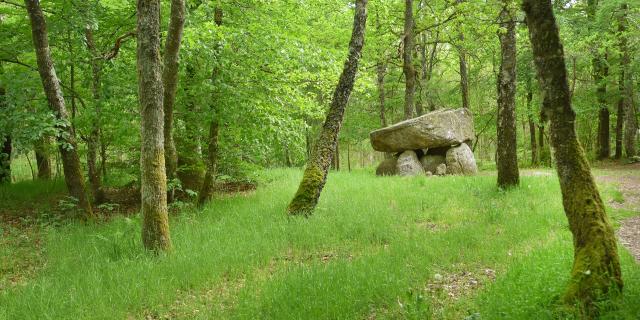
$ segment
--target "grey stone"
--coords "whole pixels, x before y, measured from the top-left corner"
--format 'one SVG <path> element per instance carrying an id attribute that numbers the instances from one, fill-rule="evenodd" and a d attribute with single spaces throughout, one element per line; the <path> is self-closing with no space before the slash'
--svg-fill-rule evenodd
<path id="1" fill-rule="evenodd" d="M 430 155 L 428 154 L 419 159 L 425 171 L 436 172 L 436 168 L 441 164 L 445 163 L 446 159 L 444 155 Z"/>
<path id="2" fill-rule="evenodd" d="M 397 170 L 397 174 L 401 176 L 409 176 L 424 175 L 424 171 L 420 162 L 415 152 L 411 150 L 409 150 L 402 153 L 398 158 L 397 164 L 396 166 Z"/>
<path id="3" fill-rule="evenodd" d="M 473 153 L 467 144 L 464 143 L 458 146 L 450 148 L 447 152 L 446 157 L 447 173 L 457 175 L 475 175 L 478 171 Z"/>
<path id="4" fill-rule="evenodd" d="M 447 172 L 447 168 L 446 164 L 442 163 L 443 164 L 438 165 L 436 169 L 435 174 L 439 176 L 445 175 Z"/>
<path id="5" fill-rule="evenodd" d="M 434 174 L 430 171 L 425 171 L 425 175 L 428 177 L 434 176 L 432 175 Z"/>
<path id="6" fill-rule="evenodd" d="M 434 111 L 413 119 L 406 120 L 391 126 L 374 131 L 370 133 L 370 140 L 372 145 L 375 150 L 385 152 L 401 152 L 407 150 L 413 150 L 429 148 L 446 147 L 453 145 L 457 145 L 474 138 L 473 118 L 471 112 L 466 109 L 444 109 Z"/>

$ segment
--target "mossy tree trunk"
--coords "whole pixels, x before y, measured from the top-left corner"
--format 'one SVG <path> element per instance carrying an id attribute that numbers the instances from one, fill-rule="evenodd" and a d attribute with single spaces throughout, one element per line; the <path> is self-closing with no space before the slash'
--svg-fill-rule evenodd
<path id="1" fill-rule="evenodd" d="M 404 45 L 403 52 L 403 70 L 405 77 L 405 89 L 404 112 L 404 119 L 410 119 L 414 117 L 415 97 L 415 89 L 416 71 L 412 59 L 415 45 L 414 34 L 413 0 L 405 0 L 404 27 L 404 36 L 403 41 Z"/>
<path id="2" fill-rule="evenodd" d="M 497 159 L 497 182 L 499 187 L 506 188 L 519 185 L 519 173 L 517 155 L 516 118 L 516 107 L 515 103 L 516 87 L 516 16 L 511 7 L 513 3 L 509 0 L 503 0 L 503 7 L 500 15 L 501 25 L 505 28 L 505 32 L 499 32 L 499 36 L 501 47 L 501 61 L 500 70 L 498 76 L 498 106 L 497 129 L 497 149 L 496 153 Z"/>
<path id="3" fill-rule="evenodd" d="M 173 112 L 178 81 L 179 69 L 179 54 L 185 19 L 185 0 L 172 0 L 169 27 L 165 46 L 164 59 L 164 67 L 162 75 L 164 90 L 163 104 L 164 116 L 164 134 L 165 156 L 166 173 L 168 181 L 176 179 L 176 175 L 178 163 L 178 158 L 173 135 Z M 171 202 L 174 195 L 173 188 L 168 192 L 168 201 Z"/>
<path id="4" fill-rule="evenodd" d="M 91 205 L 86 191 L 79 157 L 77 151 L 77 144 L 74 130 L 70 123 L 68 114 L 58 78 L 56 74 L 52 59 L 48 41 L 47 29 L 44 16 L 38 0 L 25 0 L 25 6 L 27 10 L 31 24 L 33 42 L 36 54 L 38 69 L 48 103 L 50 108 L 57 118 L 57 128 L 60 132 L 58 139 L 59 150 L 61 155 L 66 185 L 71 196 L 75 197 L 78 201 L 79 208 L 84 211 L 86 217 L 94 217 Z"/>
<path id="5" fill-rule="evenodd" d="M 332 101 L 318 140 L 306 167 L 303 178 L 297 192 L 288 207 L 288 211 L 290 215 L 309 214 L 315 209 L 326 180 L 327 175 L 337 143 L 338 137 L 347 103 L 354 84 L 363 45 L 366 25 L 367 12 L 366 8 L 367 0 L 356 0 L 355 14 L 352 34 L 350 39 L 348 57 L 333 96 Z"/>
<path id="6" fill-rule="evenodd" d="M 44 136 L 36 141 L 34 148 L 37 166 L 38 172 L 37 177 L 41 180 L 50 180 L 52 177 L 52 173 L 50 151 L 50 137 Z"/>
<path id="7" fill-rule="evenodd" d="M 171 243 L 169 231 L 167 203 L 163 124 L 164 124 L 163 109 L 163 88 L 161 75 L 162 69 L 160 54 L 160 0 L 137 0 L 137 63 L 139 98 L 141 117 L 141 195 L 143 221 L 142 236 L 144 247 L 155 252 L 167 251 L 171 249 Z"/>
<path id="8" fill-rule="evenodd" d="M 554 152 L 562 194 L 564 208 L 574 240 L 574 259 L 570 283 L 563 297 L 566 303 L 580 303 L 586 306 L 591 312 L 595 306 L 594 302 L 604 294 L 621 290 L 623 285 L 614 232 L 606 214 L 604 205 L 590 171 L 589 165 L 576 134 L 575 125 L 576 113 L 572 110 L 563 50 L 551 5 L 551 1 L 525 0 L 523 5 L 538 74 L 546 101 L 543 111 L 550 119 L 550 142 Z"/>

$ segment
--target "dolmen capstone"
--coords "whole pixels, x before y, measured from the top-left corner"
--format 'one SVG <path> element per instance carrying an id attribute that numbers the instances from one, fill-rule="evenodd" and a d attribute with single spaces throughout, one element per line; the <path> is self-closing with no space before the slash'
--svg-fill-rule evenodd
<path id="1" fill-rule="evenodd" d="M 455 175 L 475 175 L 478 170 L 472 150 L 469 146 L 474 136 L 473 118 L 471 112 L 466 109 L 442 109 L 377 130 L 370 133 L 370 140 L 374 150 L 391 154 L 380 163 L 376 170 L 376 175 L 391 175 L 408 176 L 425 175 L 429 176 L 450 174 Z"/>

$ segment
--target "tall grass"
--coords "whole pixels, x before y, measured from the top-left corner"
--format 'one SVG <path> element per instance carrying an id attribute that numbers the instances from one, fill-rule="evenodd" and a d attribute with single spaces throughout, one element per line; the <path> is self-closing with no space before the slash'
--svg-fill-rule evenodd
<path id="1" fill-rule="evenodd" d="M 262 173 L 261 187 L 254 193 L 218 198 L 201 211 L 186 211 L 170 219 L 175 252 L 154 258 L 143 251 L 139 237 L 140 222 L 138 218 L 117 218 L 105 224 L 71 224 L 47 231 L 45 245 L 47 263 L 43 270 L 24 286 L 0 292 L 0 319 L 113 319 L 153 317 L 217 319 L 411 319 L 480 317 L 487 319 L 555 318 L 567 316 L 552 307 L 553 297 L 561 292 L 568 277 L 571 260 L 571 239 L 562 210 L 559 187 L 554 176 L 523 177 L 521 188 L 506 192 L 497 190 L 492 176 L 431 178 L 374 177 L 371 172 L 331 173 L 315 215 L 309 218 L 287 218 L 285 209 L 299 182 L 301 172 L 294 170 L 273 170 Z M 431 293 L 427 289 L 437 276 L 445 277 L 463 271 L 474 274 L 487 269 L 496 270 L 496 282 L 485 279 L 482 286 L 472 291 L 462 292 L 454 299 Z M 623 264 L 627 281 L 625 299 L 610 317 L 631 319 L 639 314 L 640 296 L 640 269 L 625 252 Z"/>

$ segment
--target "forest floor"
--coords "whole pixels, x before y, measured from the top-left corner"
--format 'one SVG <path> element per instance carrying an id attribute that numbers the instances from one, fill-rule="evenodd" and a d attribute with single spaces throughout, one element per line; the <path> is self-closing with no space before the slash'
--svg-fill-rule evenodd
<path id="1" fill-rule="evenodd" d="M 496 189 L 494 172 L 486 172 L 477 177 L 413 178 L 375 177 L 371 171 L 332 172 L 315 215 L 307 219 L 288 219 L 283 212 L 301 177 L 299 170 L 269 170 L 260 174 L 258 190 L 220 196 L 200 211 L 183 203 L 172 208 L 171 225 L 174 253 L 156 258 L 143 251 L 139 237 L 140 219 L 113 204 L 100 210 L 110 211 L 111 219 L 95 224 L 65 219 L 74 210 L 64 197 L 63 183 L 22 182 L 0 189 L 0 319 L 304 319 L 539 319 L 576 318 L 576 310 L 557 307 L 554 302 L 565 287 L 572 261 L 571 237 L 564 217 L 557 179 L 552 170 L 522 170 L 521 188 L 505 191 Z M 637 221 L 640 166 L 606 166 L 593 170 L 621 242 L 630 249 L 620 251 L 625 284 L 625 298 L 604 307 L 603 319 L 640 319 L 640 266 L 634 260 L 633 222 Z"/>

